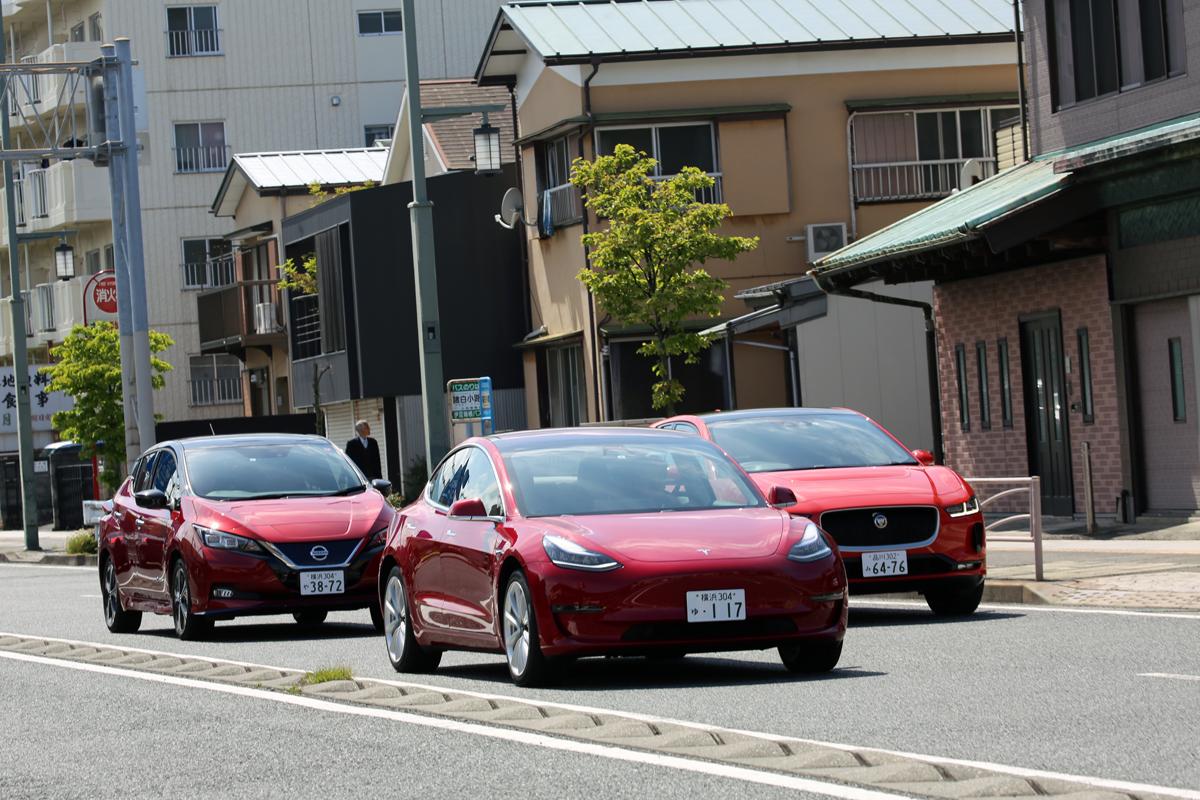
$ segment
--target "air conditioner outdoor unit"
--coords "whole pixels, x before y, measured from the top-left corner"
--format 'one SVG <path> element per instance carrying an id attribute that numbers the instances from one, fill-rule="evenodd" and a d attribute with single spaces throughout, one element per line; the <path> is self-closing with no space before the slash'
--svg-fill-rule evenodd
<path id="1" fill-rule="evenodd" d="M 266 334 L 275 333 L 278 329 L 276 322 L 275 304 L 271 302 L 264 302 L 255 304 L 254 322 L 255 334 Z"/>
<path id="2" fill-rule="evenodd" d="M 806 231 L 806 238 L 809 263 L 813 262 L 827 255 L 840 249 L 846 245 L 846 227 L 844 223 L 824 223 L 808 225 Z"/>

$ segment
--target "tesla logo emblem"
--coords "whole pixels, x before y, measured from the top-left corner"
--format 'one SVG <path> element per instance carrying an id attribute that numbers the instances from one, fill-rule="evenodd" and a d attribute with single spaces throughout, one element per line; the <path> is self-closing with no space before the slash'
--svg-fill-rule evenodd
<path id="1" fill-rule="evenodd" d="M 888 523 L 888 519 L 883 513 L 876 513 L 873 518 L 874 525 L 878 529 L 883 529 L 887 527 Z"/>
<path id="2" fill-rule="evenodd" d="M 317 561 L 324 561 L 329 555 L 327 548 L 321 545 L 316 545 L 310 551 L 310 556 Z"/>
<path id="3" fill-rule="evenodd" d="M 710 548 L 698 548 L 697 551 L 706 556 L 710 554 L 711 551 Z"/>

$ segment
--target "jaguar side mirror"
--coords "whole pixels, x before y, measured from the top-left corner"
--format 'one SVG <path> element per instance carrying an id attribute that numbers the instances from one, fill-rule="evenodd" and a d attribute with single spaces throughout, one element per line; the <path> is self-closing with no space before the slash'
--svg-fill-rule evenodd
<path id="1" fill-rule="evenodd" d="M 921 449 L 912 451 L 914 456 L 922 466 L 932 466 L 936 464 L 934 456 L 930 451 Z"/>
<path id="2" fill-rule="evenodd" d="M 771 506 L 780 509 L 787 509 L 797 504 L 797 499 L 795 494 L 790 488 L 783 486 L 773 486 L 768 494 L 768 499 Z"/>

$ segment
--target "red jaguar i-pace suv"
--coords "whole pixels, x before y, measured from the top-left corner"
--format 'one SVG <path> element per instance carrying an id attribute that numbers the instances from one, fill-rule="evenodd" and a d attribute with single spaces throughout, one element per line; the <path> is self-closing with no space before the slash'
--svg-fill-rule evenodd
<path id="1" fill-rule="evenodd" d="M 949 467 L 935 465 L 930 452 L 910 450 L 878 423 L 860 413 L 846 409 L 782 408 L 711 413 L 697 416 L 676 416 L 658 423 L 654 427 L 689 433 L 715 442 L 737 461 L 761 487 L 788 486 L 798 498 L 790 512 L 812 519 L 837 542 L 844 560 L 852 593 L 920 592 L 935 614 L 950 616 L 973 614 L 981 601 L 986 572 L 985 529 L 977 498 L 969 483 Z"/>
<path id="2" fill-rule="evenodd" d="M 177 636 L 187 639 L 200 637 L 211 629 L 213 622 L 241 616 L 288 613 L 303 625 L 319 625 L 331 610 L 368 609 L 378 630 L 382 624 L 376 587 L 379 560 L 394 512 L 384 497 L 390 486 L 387 481 L 369 482 L 344 454 L 323 437 L 273 434 L 207 437 L 164 442 L 150 449 L 137 462 L 115 496 L 100 529 L 99 566 L 105 623 L 112 632 L 136 632 L 145 612 L 172 615 Z"/>

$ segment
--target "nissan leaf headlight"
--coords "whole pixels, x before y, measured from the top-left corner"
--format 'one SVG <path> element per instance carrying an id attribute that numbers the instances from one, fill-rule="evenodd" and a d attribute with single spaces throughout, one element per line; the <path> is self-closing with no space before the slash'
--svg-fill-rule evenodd
<path id="1" fill-rule="evenodd" d="M 620 568 L 621 564 L 609 556 L 586 548 L 568 539 L 547 534 L 542 537 L 543 548 L 551 562 L 557 566 L 565 568 L 597 572 L 614 570 Z"/>
<path id="2" fill-rule="evenodd" d="M 979 503 L 977 497 L 972 496 L 964 502 L 946 507 L 946 511 L 949 516 L 953 518 L 967 516 L 975 513 L 979 511 Z"/>
<path id="3" fill-rule="evenodd" d="M 195 530 L 199 533 L 205 546 L 216 549 L 238 551 L 246 553 L 264 553 L 263 547 L 252 539 L 209 528 L 194 525 Z"/>
<path id="4" fill-rule="evenodd" d="M 792 545 L 787 554 L 788 559 L 796 562 L 805 563 L 820 560 L 829 556 L 832 552 L 817 526 L 810 521 L 805 527 L 803 535 L 800 539 Z"/>

